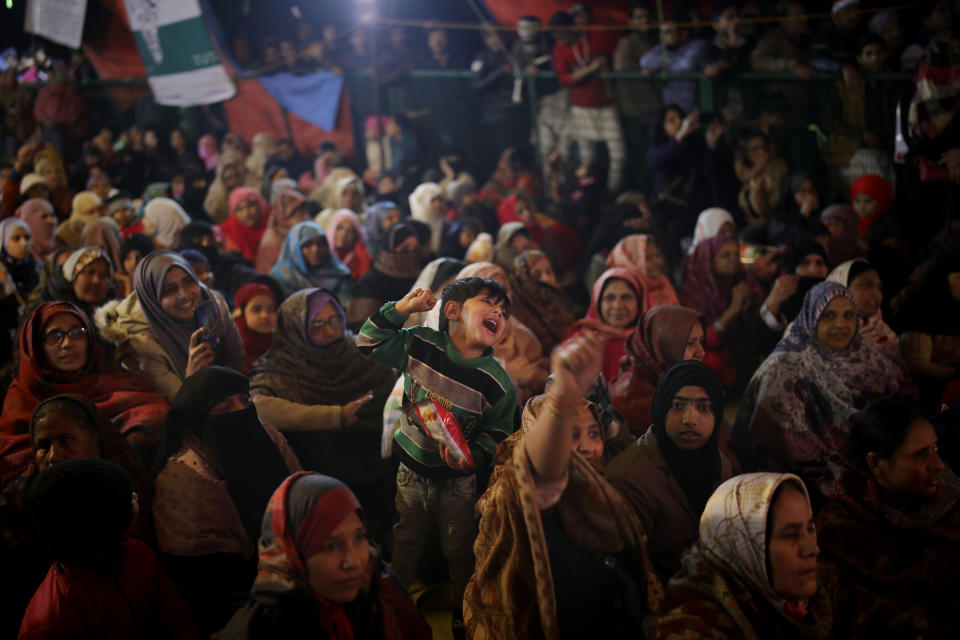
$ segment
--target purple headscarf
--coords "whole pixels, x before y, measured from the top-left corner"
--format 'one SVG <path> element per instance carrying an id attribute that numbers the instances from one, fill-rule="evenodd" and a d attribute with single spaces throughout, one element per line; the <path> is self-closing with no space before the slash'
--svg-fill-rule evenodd
<path id="1" fill-rule="evenodd" d="M 318 289 L 309 295 L 307 302 L 308 309 L 306 321 L 307 322 L 306 333 L 307 337 L 313 342 L 312 338 L 310 338 L 310 326 L 312 321 L 323 308 L 329 303 L 333 304 L 340 317 L 341 334 L 346 326 L 346 321 L 345 312 L 338 299 L 325 289 Z"/>

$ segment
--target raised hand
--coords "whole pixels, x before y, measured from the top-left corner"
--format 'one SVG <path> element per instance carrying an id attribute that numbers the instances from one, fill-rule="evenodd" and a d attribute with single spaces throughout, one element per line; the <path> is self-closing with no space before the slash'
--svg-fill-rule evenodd
<path id="1" fill-rule="evenodd" d="M 416 312 L 423 312 L 431 310 L 437 304 L 437 297 L 428 289 L 418 288 L 410 292 L 395 304 L 395 308 L 397 312 L 403 315 L 409 315 Z"/>

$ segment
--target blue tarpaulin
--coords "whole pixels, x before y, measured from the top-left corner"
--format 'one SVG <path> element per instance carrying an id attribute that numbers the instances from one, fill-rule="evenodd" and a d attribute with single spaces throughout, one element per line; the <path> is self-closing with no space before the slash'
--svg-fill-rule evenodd
<path id="1" fill-rule="evenodd" d="M 284 108 L 305 120 L 327 131 L 331 131 L 335 128 L 340 99 L 343 88 L 343 78 L 328 71 L 321 71 L 299 75 L 287 72 L 282 72 L 258 78 L 261 84 Z"/>

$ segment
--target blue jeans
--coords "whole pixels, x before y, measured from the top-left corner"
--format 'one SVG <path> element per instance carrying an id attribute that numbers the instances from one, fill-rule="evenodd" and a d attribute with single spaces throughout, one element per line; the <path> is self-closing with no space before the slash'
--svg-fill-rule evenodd
<path id="1" fill-rule="evenodd" d="M 409 587 L 416 579 L 419 560 L 430 528 L 436 528 L 441 542 L 441 548 L 450 572 L 455 602 L 460 604 L 466 586 L 474 570 L 473 544 L 477 533 L 474 511 L 476 496 L 476 476 L 437 480 L 422 476 L 400 463 L 397 475 L 396 507 L 399 520 L 394 529 L 394 550 L 392 568 Z"/>

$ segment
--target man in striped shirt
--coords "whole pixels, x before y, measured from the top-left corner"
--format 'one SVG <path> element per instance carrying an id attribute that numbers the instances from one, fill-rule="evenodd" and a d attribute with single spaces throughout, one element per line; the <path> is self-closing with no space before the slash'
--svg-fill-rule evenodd
<path id="1" fill-rule="evenodd" d="M 476 476 L 488 476 L 498 444 L 514 431 L 515 390 L 506 372 L 494 359 L 492 346 L 503 336 L 510 311 L 510 300 L 501 285 L 490 279 L 472 277 L 456 280 L 444 290 L 441 305 L 439 331 L 421 326 L 401 328 L 410 313 L 430 310 L 438 302 L 429 289 L 415 289 L 398 302 L 389 302 L 364 323 L 357 341 L 358 348 L 378 360 L 404 372 L 404 418 L 395 436 L 394 450 L 400 460 L 396 503 L 399 519 L 395 532 L 394 569 L 409 586 L 414 582 L 419 559 L 430 529 L 436 527 L 453 582 L 455 632 L 463 592 L 475 566 L 472 547 L 476 532 L 473 510 L 477 488 Z M 416 405 L 423 407 L 429 400 L 453 414 L 461 430 L 474 465 L 463 456 L 425 434 L 417 425 Z"/>

